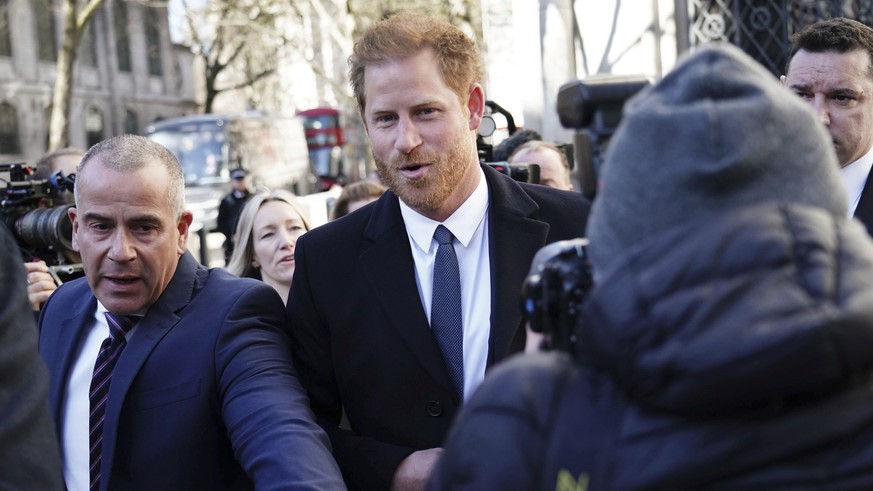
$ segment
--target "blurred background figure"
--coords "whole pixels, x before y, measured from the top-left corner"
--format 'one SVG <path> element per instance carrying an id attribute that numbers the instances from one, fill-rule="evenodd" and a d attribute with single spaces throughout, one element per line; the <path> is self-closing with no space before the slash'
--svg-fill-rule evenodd
<path id="1" fill-rule="evenodd" d="M 248 200 L 239 215 L 235 239 L 236 247 L 227 266 L 228 271 L 238 276 L 258 279 L 273 287 L 287 304 L 288 296 L 295 267 L 294 255 L 297 238 L 311 228 L 309 222 L 299 207 L 293 194 L 284 190 L 276 190 L 271 192 L 258 193 Z"/>
<path id="2" fill-rule="evenodd" d="M 250 189 L 246 170 L 239 168 L 230 172 L 232 188 L 230 193 L 224 197 L 220 204 L 217 219 L 217 230 L 225 236 L 224 246 L 225 256 L 225 264 L 229 264 L 234 248 L 234 243 L 233 239 L 239 215 L 244 205 L 251 197 L 252 193 Z"/>
<path id="3" fill-rule="evenodd" d="M 37 162 L 34 177 L 38 179 L 48 179 L 54 172 L 61 171 L 66 176 L 74 174 L 77 166 L 84 155 L 85 151 L 81 149 L 73 147 L 67 147 L 49 153 L 40 158 Z M 72 195 L 68 202 L 72 202 Z"/>
<path id="4" fill-rule="evenodd" d="M 537 164 L 540 169 L 540 184 L 563 190 L 573 190 L 573 186 L 570 181 L 570 166 L 565 153 L 552 143 L 540 140 L 531 140 L 517 147 L 510 156 L 508 160 L 509 164 Z"/>
<path id="5" fill-rule="evenodd" d="M 49 375 L 37 352 L 37 330 L 25 300 L 24 273 L 21 267 L 21 258 L 14 239 L 5 227 L 0 225 L 0 285 L 0 345 L 0 443 L 0 490 L 63 490 L 61 459 L 48 404 Z"/>
<path id="6" fill-rule="evenodd" d="M 386 189 L 385 185 L 369 180 L 365 180 L 349 184 L 344 186 L 340 195 L 335 202 L 331 214 L 331 220 L 335 220 L 350 213 L 371 202 L 379 198 Z"/>
<path id="7" fill-rule="evenodd" d="M 25 258 L 25 269 L 27 276 L 27 293 L 32 309 L 37 312 L 53 291 L 59 286 L 49 272 L 49 265 L 43 260 L 39 258 Z M 46 154 L 37 161 L 34 179 L 48 180 L 58 171 L 62 172 L 65 177 L 75 174 L 77 166 L 85 152 L 78 148 L 68 147 Z M 54 203 L 46 203 L 45 206 L 59 206 L 67 204 L 72 205 L 74 201 L 72 192 L 58 192 Z M 66 264 L 81 264 L 81 259 L 78 253 L 72 250 L 60 251 L 60 259 Z"/>
<path id="8" fill-rule="evenodd" d="M 507 161 L 516 148 L 529 141 L 542 140 L 541 134 L 534 130 L 528 129 L 524 129 L 518 131 L 512 135 L 496 144 L 493 149 L 492 158 L 493 162 L 500 162 Z"/>

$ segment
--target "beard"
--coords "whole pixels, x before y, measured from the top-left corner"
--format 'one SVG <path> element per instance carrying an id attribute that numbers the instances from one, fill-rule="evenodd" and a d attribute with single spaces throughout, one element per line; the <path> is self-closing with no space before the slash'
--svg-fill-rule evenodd
<path id="1" fill-rule="evenodd" d="M 377 172 L 383 183 L 411 208 L 423 212 L 430 212 L 438 210 L 458 187 L 469 169 L 471 152 L 468 135 L 460 135 L 445 153 L 430 152 L 417 149 L 408 154 L 400 154 L 387 160 L 376 158 Z M 406 178 L 399 170 L 406 165 L 423 162 L 431 163 L 431 167 L 425 176 L 414 180 Z"/>

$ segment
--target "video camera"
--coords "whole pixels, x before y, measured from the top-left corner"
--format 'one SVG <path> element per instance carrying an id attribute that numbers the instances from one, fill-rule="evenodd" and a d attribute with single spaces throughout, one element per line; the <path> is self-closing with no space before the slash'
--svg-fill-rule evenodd
<path id="1" fill-rule="evenodd" d="M 534 257 L 529 274 L 522 286 L 522 311 L 525 319 L 533 331 L 544 335 L 542 349 L 556 349 L 572 352 L 577 340 L 576 331 L 577 317 L 579 310 L 593 283 L 590 263 L 587 250 L 588 239 L 581 238 L 556 242 L 545 246 L 538 251 Z"/>
<path id="2" fill-rule="evenodd" d="M 496 123 L 490 114 L 486 114 L 483 118 L 477 137 L 477 149 L 480 163 L 487 165 L 519 182 L 540 183 L 540 170 L 538 164 L 510 164 L 506 161 L 494 162 L 493 157 L 493 146 L 483 139 L 492 135 L 496 129 Z M 507 130 L 510 135 L 516 133 L 517 129 L 512 116 L 508 111 L 493 101 L 485 101 L 486 107 L 493 113 L 502 114 L 507 120 Z"/>
<path id="3" fill-rule="evenodd" d="M 573 352 L 576 344 L 580 309 L 594 283 L 587 247 L 588 239 L 581 238 L 553 243 L 540 249 L 534 257 L 529 274 L 522 286 L 522 313 L 532 331 L 543 334 L 544 338 L 541 348 Z M 594 199 L 597 187 L 597 174 L 602 166 L 609 142 L 621 119 L 624 104 L 631 97 L 651 83 L 645 77 L 596 76 L 564 84 L 559 90 L 557 106 L 560 121 L 564 127 L 576 130 L 574 145 L 582 192 L 590 199 Z"/>
<path id="4" fill-rule="evenodd" d="M 566 128 L 576 130 L 574 141 L 575 159 L 578 163 L 578 176 L 583 194 L 592 201 L 596 196 L 598 174 L 602 166 L 609 142 L 621 119 L 624 103 L 642 89 L 650 85 L 649 80 L 641 76 L 626 76 L 598 75 L 564 84 L 559 90 L 557 101 L 557 110 L 561 124 Z"/>
<path id="5" fill-rule="evenodd" d="M 8 173 L 8 179 L 0 178 L 6 182 L 6 188 L 0 201 L 0 219 L 12 233 L 18 243 L 25 261 L 37 259 L 44 260 L 49 267 L 49 272 L 58 285 L 83 274 L 81 264 L 70 264 L 64 254 L 72 249 L 72 224 L 67 211 L 73 204 L 62 204 L 59 195 L 63 192 L 74 192 L 75 173 L 67 177 L 60 171 L 54 173 L 47 179 L 33 179 L 33 169 L 23 163 L 0 163 L 0 174 Z"/>

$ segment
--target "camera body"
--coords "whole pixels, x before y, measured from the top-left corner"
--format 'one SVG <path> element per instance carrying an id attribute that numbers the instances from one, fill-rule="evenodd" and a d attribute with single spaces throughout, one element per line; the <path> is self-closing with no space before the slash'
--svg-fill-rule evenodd
<path id="1" fill-rule="evenodd" d="M 75 175 L 66 176 L 60 171 L 53 174 L 47 179 L 33 179 L 33 170 L 24 163 L 1 163 L 0 174 L 7 174 L 6 187 L 0 201 L 0 219 L 12 233 L 18 243 L 25 260 L 39 259 L 45 261 L 57 284 L 81 275 L 81 265 L 68 264 L 64 254 L 72 250 L 72 224 L 67 210 L 74 205 L 63 203 L 61 193 L 67 192 L 72 193 L 74 188 Z"/>
<path id="2" fill-rule="evenodd" d="M 557 110 L 561 124 L 566 128 L 575 130 L 574 146 L 581 192 L 592 201 L 596 195 L 598 175 L 606 153 L 610 139 L 621 120 L 624 103 L 641 90 L 651 84 L 645 77 L 637 76 L 596 75 L 582 80 L 576 80 L 563 85 L 559 90 L 557 101 Z"/>
<path id="3" fill-rule="evenodd" d="M 533 331 L 544 335 L 543 349 L 555 349 L 572 352 L 576 343 L 577 322 L 579 310 L 593 284 L 592 272 L 587 250 L 588 239 L 581 238 L 556 242 L 545 246 L 538 251 L 533 260 L 530 272 L 522 286 L 522 309 L 524 317 Z"/>
<path id="4" fill-rule="evenodd" d="M 592 269 L 587 249 L 588 239 L 581 238 L 549 244 L 539 250 L 533 260 L 530 272 L 522 287 L 522 313 L 532 331 L 543 334 L 543 349 L 553 349 L 574 352 L 578 337 L 580 308 L 594 284 Z M 576 132 L 574 143 L 575 159 L 582 191 L 591 201 L 595 198 L 598 182 L 598 173 L 602 167 L 610 139 L 620 123 L 625 102 L 651 83 L 645 77 L 593 76 L 567 83 L 560 88 L 557 101 L 560 124 Z"/>
<path id="5" fill-rule="evenodd" d="M 536 184 L 540 183 L 540 168 L 538 164 L 510 164 L 506 162 L 483 162 L 497 171 L 509 176 L 516 181 L 532 183 Z"/>
<path id="6" fill-rule="evenodd" d="M 483 139 L 492 135 L 497 128 L 492 115 L 486 114 L 477 134 L 477 151 L 480 163 L 487 165 L 517 181 L 539 184 L 540 180 L 539 166 L 535 164 L 510 164 L 504 161 L 494 162 L 494 146 Z M 486 101 L 486 105 L 492 113 L 502 114 L 507 119 L 507 128 L 511 136 L 517 131 L 512 115 L 506 110 L 493 101 Z"/>

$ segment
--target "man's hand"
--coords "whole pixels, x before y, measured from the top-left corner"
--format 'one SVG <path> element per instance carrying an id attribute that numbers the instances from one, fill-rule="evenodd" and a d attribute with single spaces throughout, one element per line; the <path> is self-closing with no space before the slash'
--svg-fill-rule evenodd
<path id="1" fill-rule="evenodd" d="M 443 452 L 443 448 L 432 448 L 415 452 L 406 457 L 400 464 L 395 472 L 392 482 L 391 491 L 417 491 L 425 489 L 428 480 Z"/>
<path id="2" fill-rule="evenodd" d="M 34 262 L 28 262 L 24 263 L 26 272 L 28 298 L 34 311 L 39 311 L 42 305 L 57 287 L 52 277 L 49 273 L 48 267 L 44 261 L 36 261 Z"/>

